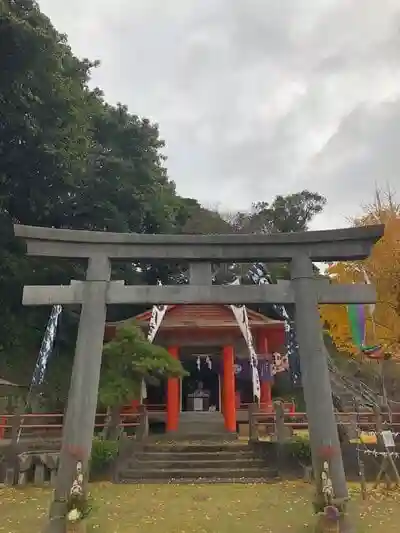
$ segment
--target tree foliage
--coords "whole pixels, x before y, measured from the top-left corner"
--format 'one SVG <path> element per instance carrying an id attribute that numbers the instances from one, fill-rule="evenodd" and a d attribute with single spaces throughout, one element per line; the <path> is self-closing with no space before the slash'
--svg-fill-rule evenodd
<path id="1" fill-rule="evenodd" d="M 99 399 L 102 404 L 110 407 L 121 406 L 139 398 L 142 379 L 148 382 L 154 383 L 165 377 L 181 377 L 185 373 L 179 360 L 173 358 L 165 348 L 148 342 L 140 328 L 132 323 L 132 325 L 118 328 L 115 338 L 104 346 L 100 385 Z"/>
<path id="2" fill-rule="evenodd" d="M 84 265 L 77 261 L 40 260 L 26 257 L 22 245 L 13 238 L 12 223 L 64 228 L 138 232 L 149 233 L 162 232 L 177 233 L 187 221 L 191 211 L 200 207 L 196 201 L 185 200 L 176 195 L 174 183 L 168 179 L 162 154 L 163 142 L 159 137 L 157 125 L 130 113 L 124 105 L 111 106 L 105 102 L 100 89 L 91 90 L 88 85 L 95 62 L 77 59 L 72 53 L 65 36 L 58 33 L 33 0 L 0 0 L 0 150 L 0 373 L 16 380 L 27 381 L 33 369 L 49 313 L 48 309 L 34 308 L 24 309 L 21 304 L 23 284 L 68 284 L 71 279 L 83 279 Z M 168 276 L 169 267 L 143 265 L 142 271 L 129 264 L 115 264 L 113 277 L 133 284 L 141 281 L 154 282 L 161 270 L 164 278 Z M 64 310 L 68 317 L 63 322 L 59 350 L 72 356 L 74 340 L 74 327 L 79 316 L 79 309 Z M 131 315 L 143 310 L 126 306 L 126 312 Z M 121 309 L 117 309 L 114 318 L 120 318 Z"/>
<path id="3" fill-rule="evenodd" d="M 195 206 L 191 213 L 190 217 L 182 228 L 182 233 L 193 234 L 229 234 L 235 231 L 233 226 L 216 211 L 200 207 Z"/>
<path id="4" fill-rule="evenodd" d="M 271 203 L 261 201 L 253 204 L 250 211 L 226 214 L 224 217 L 230 224 L 233 232 L 244 233 L 264 234 L 281 233 L 285 232 L 287 233 L 307 231 L 310 223 L 318 214 L 322 212 L 327 200 L 318 193 L 304 190 L 299 192 L 283 196 L 279 195 L 274 198 Z M 275 263 L 266 265 L 273 278 L 278 279 L 290 279 L 290 273 L 287 264 L 282 264 Z M 240 271 L 244 282 L 248 282 L 245 273 L 248 269 L 250 265 L 238 265 Z M 268 305 L 256 308 L 261 312 L 267 312 Z"/>
<path id="5" fill-rule="evenodd" d="M 364 214 L 353 221 L 354 225 L 361 226 L 379 223 L 385 224 L 385 231 L 384 236 L 374 247 L 371 255 L 367 260 L 344 263 L 336 263 L 331 265 L 328 270 L 328 274 L 339 283 L 365 283 L 364 270 L 377 290 L 377 301 L 373 319 L 367 312 L 366 343 L 370 344 L 379 343 L 389 352 L 396 356 L 400 355 L 400 205 L 396 204 L 390 196 L 383 199 L 378 193 L 375 202 L 365 208 Z M 347 311 L 347 307 L 343 305 L 326 305 L 321 307 L 322 320 L 328 328 L 338 349 L 355 355 L 359 351 L 352 341 Z"/>
<path id="6" fill-rule="evenodd" d="M 243 224 L 227 220 L 214 210 L 203 209 L 196 200 L 177 196 L 173 182 L 168 178 L 157 124 L 130 112 L 124 105 L 113 106 L 106 103 L 100 90 L 89 88 L 90 75 L 98 63 L 74 57 L 65 35 L 59 34 L 33 0 L 0 0 L 0 186 L 0 374 L 12 381 L 27 383 L 31 377 L 49 314 L 49 308 L 23 308 L 21 302 L 23 284 L 68 284 L 71 279 L 82 279 L 86 266 L 80 262 L 31 258 L 26 256 L 22 245 L 13 238 L 12 223 L 65 228 L 150 233 L 226 233 L 240 231 L 283 231 L 279 221 L 283 214 L 289 231 L 305 229 L 312 216 L 318 213 L 324 202 L 320 196 L 306 191 L 285 197 L 277 197 L 271 204 L 259 203 L 250 213 L 242 214 Z M 57 400 L 64 399 L 68 386 L 67 379 L 75 342 L 79 308 L 64 309 L 56 343 L 56 358 L 50 359 L 45 388 Z M 125 279 L 127 283 L 155 283 L 160 278 L 166 284 L 181 269 L 181 265 L 156 263 L 152 264 L 116 263 L 113 267 L 113 279 Z M 144 309 L 133 306 L 113 306 L 108 319 L 116 320 L 139 313 Z"/>
<path id="7" fill-rule="evenodd" d="M 230 217 L 231 223 L 236 231 L 244 233 L 265 233 L 263 234 L 290 232 L 306 231 L 310 223 L 317 214 L 321 213 L 326 203 L 326 199 L 318 193 L 305 190 L 284 196 L 278 194 L 271 204 L 263 201 L 253 204 L 251 212 L 240 212 Z"/>

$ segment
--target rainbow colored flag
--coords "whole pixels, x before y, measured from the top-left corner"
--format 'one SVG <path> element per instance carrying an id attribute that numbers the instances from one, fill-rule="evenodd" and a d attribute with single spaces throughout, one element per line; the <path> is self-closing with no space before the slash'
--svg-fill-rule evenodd
<path id="1" fill-rule="evenodd" d="M 366 324 L 365 312 L 365 308 L 363 304 L 351 304 L 347 306 L 348 310 L 348 315 L 351 333 L 353 340 L 354 344 L 361 349 L 363 348 L 365 340 Z"/>

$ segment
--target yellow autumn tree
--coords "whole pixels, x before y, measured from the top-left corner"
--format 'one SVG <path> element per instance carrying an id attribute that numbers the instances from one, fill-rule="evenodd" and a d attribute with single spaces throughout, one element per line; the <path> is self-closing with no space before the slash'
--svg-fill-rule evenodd
<path id="1" fill-rule="evenodd" d="M 367 319 L 365 344 L 381 344 L 387 352 L 391 353 L 393 357 L 400 357 L 400 205 L 394 202 L 390 193 L 384 199 L 380 193 L 376 193 L 376 198 L 373 204 L 366 207 L 363 215 L 353 221 L 354 225 L 361 226 L 383 223 L 385 227 L 384 237 L 374 246 L 371 256 L 367 260 L 347 263 L 335 263 L 330 266 L 327 273 L 333 280 L 340 283 L 365 282 L 367 277 L 375 286 L 377 291 L 377 300 L 372 319 L 368 305 L 366 308 L 366 315 Z M 360 351 L 353 343 L 348 317 L 347 307 L 343 305 L 325 305 L 320 308 L 322 321 L 329 331 L 338 350 L 348 352 L 355 355 Z"/>

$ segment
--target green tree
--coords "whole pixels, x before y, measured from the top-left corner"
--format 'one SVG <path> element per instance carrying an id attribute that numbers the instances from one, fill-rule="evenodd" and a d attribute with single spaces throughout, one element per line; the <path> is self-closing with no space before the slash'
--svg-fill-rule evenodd
<path id="1" fill-rule="evenodd" d="M 86 168 L 88 155 L 91 143 L 90 134 L 91 93 L 87 88 L 90 70 L 95 65 L 87 60 L 81 61 L 71 54 L 65 36 L 58 34 L 49 21 L 40 11 L 36 3 L 30 0 L 0 0 L 1 17 L 0 22 L 0 67 L 2 74 L 0 81 L 0 211 L 9 215 L 11 220 L 31 224 L 61 227 L 66 224 L 75 200 L 75 190 Z"/>
<path id="2" fill-rule="evenodd" d="M 99 396 L 100 403 L 109 409 L 110 417 L 109 425 L 105 435 L 109 438 L 114 438 L 116 429 L 119 423 L 121 407 L 140 398 L 140 394 L 142 379 L 149 383 L 156 384 L 166 377 L 182 377 L 185 373 L 180 361 L 173 358 L 165 348 L 148 342 L 140 328 L 133 323 L 129 327 L 125 326 L 117 329 L 115 338 L 104 346 L 100 383 Z"/>
<path id="3" fill-rule="evenodd" d="M 193 234 L 226 234 L 233 233 L 234 230 L 231 224 L 221 216 L 218 212 L 204 208 L 197 204 L 189 213 L 189 215 L 182 229 L 182 233 Z"/>
<path id="4" fill-rule="evenodd" d="M 179 225 L 178 217 L 183 217 L 181 200 L 176 194 L 174 183 L 168 179 L 163 157 L 160 151 L 164 146 L 164 142 L 160 139 L 157 125 L 128 112 L 127 107 L 119 104 L 116 107 L 103 103 L 93 118 L 93 148 L 90 154 L 90 178 L 84 182 L 74 214 L 75 225 L 82 228 L 124 232 L 133 231 L 141 233 L 174 233 Z"/>
<path id="5" fill-rule="evenodd" d="M 304 190 L 299 192 L 284 196 L 278 195 L 271 203 L 265 202 L 258 202 L 254 204 L 249 212 L 241 212 L 225 214 L 224 218 L 228 221 L 234 232 L 240 233 L 269 234 L 287 232 L 285 233 L 308 231 L 310 223 L 316 215 L 322 212 L 327 200 L 318 193 Z M 287 264 L 272 263 L 264 264 L 274 281 L 278 279 L 290 279 L 290 273 Z M 236 264 L 234 270 L 241 278 L 243 284 L 253 283 L 246 273 L 252 265 L 248 264 Z M 255 310 L 269 316 L 277 318 L 271 305 L 266 304 L 258 306 L 250 306 Z M 232 275 L 230 270 L 225 279 Z M 320 273 L 315 265 L 315 273 Z M 224 278 L 224 273 L 219 278 Z"/>
<path id="6" fill-rule="evenodd" d="M 45 279 L 65 282 L 74 269 L 58 262 L 36 261 L 25 257 L 22 247 L 12 237 L 12 222 L 60 227 L 67 226 L 68 215 L 71 211 L 76 188 L 85 172 L 90 140 L 89 134 L 90 94 L 86 87 L 91 65 L 88 61 L 78 61 L 71 53 L 64 36 L 57 33 L 35 3 L 30 0 L 0 0 L 0 119 L 0 347 L 2 363 L 12 372 L 15 367 L 24 367 L 23 380 L 27 368 L 32 372 L 36 351 L 34 347 L 39 347 L 48 311 L 41 309 L 25 309 L 21 307 L 22 283 L 39 283 Z"/>
<path id="7" fill-rule="evenodd" d="M 278 195 L 270 205 L 268 202 L 258 202 L 253 204 L 251 212 L 240 212 L 231 217 L 231 223 L 237 231 L 245 233 L 279 233 L 305 231 L 309 229 L 309 224 L 317 214 L 321 213 L 326 203 L 326 199 L 318 193 L 303 190 L 303 191 L 284 196 Z"/>
<path id="8" fill-rule="evenodd" d="M 71 51 L 66 38 L 55 30 L 50 21 L 32 0 L 0 0 L 0 169 L 0 370 L 17 381 L 30 379 L 50 310 L 41 308 L 22 308 L 21 301 L 23 284 L 68 284 L 71 278 L 81 279 L 85 269 L 81 263 L 27 258 L 21 245 L 13 239 L 12 223 L 69 228 L 141 232 L 177 232 L 187 220 L 191 206 L 177 196 L 173 182 L 168 180 L 161 153 L 163 142 L 159 137 L 157 125 L 133 115 L 123 105 L 111 106 L 105 103 L 101 91 L 88 89 L 90 74 L 96 63 L 76 58 Z M 136 283 L 157 276 L 161 265 L 142 265 L 141 271 L 130 264 L 115 264 L 113 277 Z M 64 333 L 60 349 L 70 360 L 73 349 L 74 330 L 80 310 L 63 310 L 68 317 L 63 326 Z M 142 309 L 128 306 L 122 310 L 116 305 L 114 318 L 135 314 Z M 168 278 L 169 266 L 162 273 Z M 64 390 L 61 384 L 53 390 Z"/>

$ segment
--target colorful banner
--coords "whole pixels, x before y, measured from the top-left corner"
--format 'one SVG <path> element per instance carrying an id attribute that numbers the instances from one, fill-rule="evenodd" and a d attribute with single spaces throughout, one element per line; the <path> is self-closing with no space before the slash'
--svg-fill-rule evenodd
<path id="1" fill-rule="evenodd" d="M 59 318 L 62 311 L 62 305 L 54 305 L 51 312 L 49 319 L 42 342 L 33 375 L 30 388 L 32 391 L 33 388 L 42 384 L 44 380 L 47 364 L 52 352 L 56 335 Z"/>
<path id="2" fill-rule="evenodd" d="M 273 360 L 272 365 L 272 376 L 273 376 L 279 373 L 289 370 L 289 363 L 288 356 L 286 355 L 282 355 L 278 352 L 274 352 L 272 355 Z"/>
<path id="3" fill-rule="evenodd" d="M 278 304 L 273 304 L 272 307 L 275 312 L 284 322 L 287 352 L 286 353 L 288 363 L 291 374 L 292 381 L 294 385 L 299 385 L 301 381 L 300 359 L 298 350 L 298 346 L 294 321 L 291 320 L 285 306 Z M 273 284 L 273 280 L 265 265 L 261 263 L 254 263 L 247 274 L 255 285 L 269 284 Z"/>
<path id="4" fill-rule="evenodd" d="M 366 324 L 365 313 L 365 309 L 363 304 L 351 304 L 347 306 L 348 312 L 349 323 L 352 337 L 354 343 L 360 350 L 363 346 L 365 341 L 365 328 Z"/>
<path id="5" fill-rule="evenodd" d="M 51 313 L 47 325 L 38 356 L 32 378 L 26 401 L 25 411 L 30 404 L 32 396 L 36 388 L 42 384 L 44 380 L 48 361 L 52 353 L 56 336 L 58 323 L 62 310 L 62 305 L 53 305 Z M 17 444 L 19 441 L 22 433 L 23 425 L 23 420 L 22 418 L 20 427 L 17 436 Z"/>
<path id="6" fill-rule="evenodd" d="M 236 359 L 235 370 L 235 374 L 239 379 L 246 380 L 252 380 L 252 369 L 251 362 L 246 359 Z M 272 365 L 269 361 L 258 359 L 258 371 L 260 382 L 269 382 L 273 381 L 272 370 Z M 223 366 L 221 370 L 223 371 Z"/>

